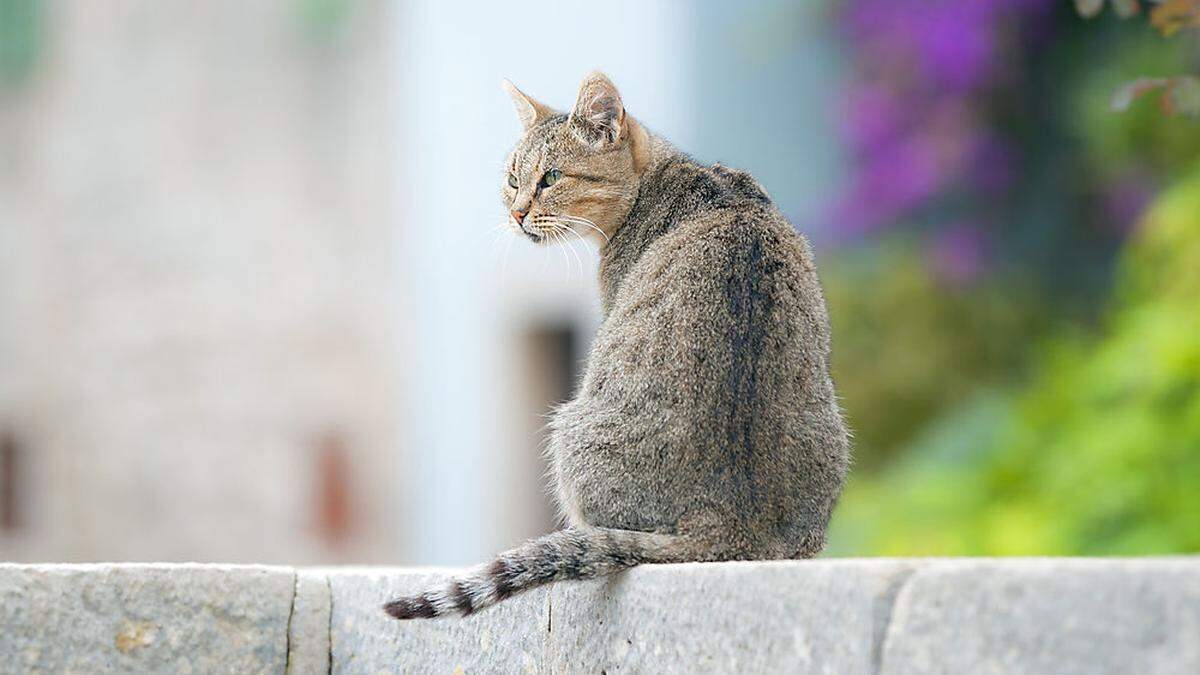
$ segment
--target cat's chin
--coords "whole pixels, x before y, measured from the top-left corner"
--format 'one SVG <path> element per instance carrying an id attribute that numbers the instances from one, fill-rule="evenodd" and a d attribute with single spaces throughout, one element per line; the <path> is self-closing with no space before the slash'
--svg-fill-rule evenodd
<path id="1" fill-rule="evenodd" d="M 519 238 L 526 239 L 533 243 L 538 244 L 544 243 L 547 239 L 546 236 L 527 230 L 520 226 L 510 221 L 508 225 L 510 231 Z"/>

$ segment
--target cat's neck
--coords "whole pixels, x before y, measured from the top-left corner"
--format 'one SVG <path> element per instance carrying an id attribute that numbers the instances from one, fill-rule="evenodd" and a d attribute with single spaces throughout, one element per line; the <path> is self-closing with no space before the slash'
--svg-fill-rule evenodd
<path id="1" fill-rule="evenodd" d="M 650 152 L 646 167 L 640 176 L 636 198 L 627 216 L 602 248 L 599 272 L 602 306 L 606 315 L 611 308 L 624 278 L 651 245 L 680 225 L 706 213 L 731 210 L 775 208 L 762 186 L 748 173 L 719 165 L 703 166 L 662 139 L 650 136 Z"/>
<path id="2" fill-rule="evenodd" d="M 653 242 L 674 228 L 687 209 L 678 197 L 687 193 L 686 175 L 703 168 L 689 157 L 660 137 L 648 135 L 647 160 L 644 170 L 640 173 L 637 195 L 627 216 L 600 250 L 599 276 L 602 307 L 605 314 L 610 310 L 620 284 L 633 265 Z"/>

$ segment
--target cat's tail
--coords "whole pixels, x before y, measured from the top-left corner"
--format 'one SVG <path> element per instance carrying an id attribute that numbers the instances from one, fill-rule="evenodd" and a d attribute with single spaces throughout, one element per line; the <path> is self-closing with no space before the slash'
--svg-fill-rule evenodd
<path id="1" fill-rule="evenodd" d="M 462 576 L 450 579 L 441 586 L 418 594 L 396 599 L 384 605 L 384 611 L 398 619 L 430 618 L 451 615 L 468 615 L 519 593 L 553 581 L 590 578 L 608 574 L 643 563 L 680 561 L 687 557 L 681 538 L 675 536 L 615 529 L 587 528 L 560 530 L 533 540 L 500 555 L 491 562 L 475 568 Z"/>

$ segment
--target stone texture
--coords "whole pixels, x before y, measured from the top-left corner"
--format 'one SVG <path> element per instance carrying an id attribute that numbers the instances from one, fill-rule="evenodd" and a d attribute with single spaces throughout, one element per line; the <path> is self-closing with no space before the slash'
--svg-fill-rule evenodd
<path id="1" fill-rule="evenodd" d="M 449 572 L 376 570 L 330 572 L 329 576 L 333 595 L 331 637 L 334 673 L 546 673 L 545 659 L 549 629 L 549 588 L 538 589 L 509 600 L 472 617 L 400 622 L 389 617 L 381 609 L 383 603 L 394 596 L 419 591 Z"/>
<path id="2" fill-rule="evenodd" d="M 835 560 L 646 566 L 601 580 L 553 585 L 524 594 L 470 618 L 396 623 L 380 610 L 384 600 L 421 589 L 443 576 L 431 570 L 365 569 L 294 570 L 287 568 L 183 565 L 0 565 L 0 672 L 341 673 L 628 673 L 651 672 L 956 673 L 1200 673 L 1200 557 L 1159 559 Z"/>
<path id="3" fill-rule="evenodd" d="M 551 598 L 552 627 L 549 658 L 552 672 L 625 673 L 658 672 L 749 672 L 861 673 L 873 670 L 873 646 L 886 623 L 891 593 L 909 574 L 912 566 L 907 562 L 831 560 L 802 562 L 754 562 L 641 567 L 607 579 L 553 587 Z"/>
<path id="4" fill-rule="evenodd" d="M 1200 674 L 1200 558 L 1172 559 L 1112 560 L 1049 559 L 1015 560 L 939 561 L 922 565 L 898 595 L 882 656 L 883 673 L 1121 673 Z"/>
<path id="5" fill-rule="evenodd" d="M 602 580 L 552 586 L 518 598 L 474 617 L 395 624 L 377 610 L 379 604 L 394 593 L 420 589 L 438 576 L 432 573 L 385 570 L 332 572 L 334 672 L 458 672 L 615 673 L 662 672 L 947 673 L 1200 673 L 1200 558 L 1126 560 L 836 560 L 647 566 Z"/>
<path id="6" fill-rule="evenodd" d="M 287 652 L 287 623 L 292 603 L 294 572 L 278 568 L 182 565 L 60 565 L 28 566 L 0 565 L 0 671 L 28 673 L 280 673 L 285 667 Z"/>
<path id="7" fill-rule="evenodd" d="M 295 591 L 288 627 L 288 642 L 287 675 L 325 674 L 330 671 L 330 622 L 331 592 L 328 578 L 325 572 L 314 570 L 299 570 L 295 577 Z"/>

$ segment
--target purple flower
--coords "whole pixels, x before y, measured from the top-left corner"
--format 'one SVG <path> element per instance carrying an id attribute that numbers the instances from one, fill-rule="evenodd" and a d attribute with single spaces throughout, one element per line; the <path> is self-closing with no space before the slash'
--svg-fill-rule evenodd
<path id="1" fill-rule="evenodd" d="M 879 148 L 864 160 L 849 194 L 836 211 L 837 227 L 848 234 L 863 234 L 875 231 L 914 208 L 937 192 L 945 179 L 934 145 L 924 137 L 906 138 Z"/>
<path id="2" fill-rule="evenodd" d="M 987 97 L 1008 82 L 1007 34 L 1028 16 L 1045 14 L 1051 0 L 847 0 L 838 14 L 839 25 L 851 47 L 856 81 L 842 99 L 842 132 L 855 162 L 848 189 L 833 208 L 833 230 L 845 239 L 864 236 L 902 224 L 932 205 L 967 204 L 984 211 L 999 208 L 1018 171 L 1011 144 L 993 129 L 985 114 Z M 982 268 L 985 251 L 979 228 L 952 223 L 934 227 L 934 232 L 946 231 L 946 239 L 933 238 L 931 257 L 949 279 L 966 279 Z"/>
<path id="3" fill-rule="evenodd" d="M 986 83 L 997 67 L 995 60 L 995 37 L 994 24 L 996 11 L 991 2 L 963 2 L 929 4 L 918 20 L 920 34 L 914 36 L 924 71 L 929 81 L 937 84 L 942 91 L 963 92 L 973 90 Z"/>
<path id="4" fill-rule="evenodd" d="M 907 123 L 903 102 L 898 100 L 884 87 L 867 85 L 853 91 L 847 95 L 842 108 L 842 132 L 853 152 L 868 153 L 874 148 L 891 143 L 903 132 Z"/>

